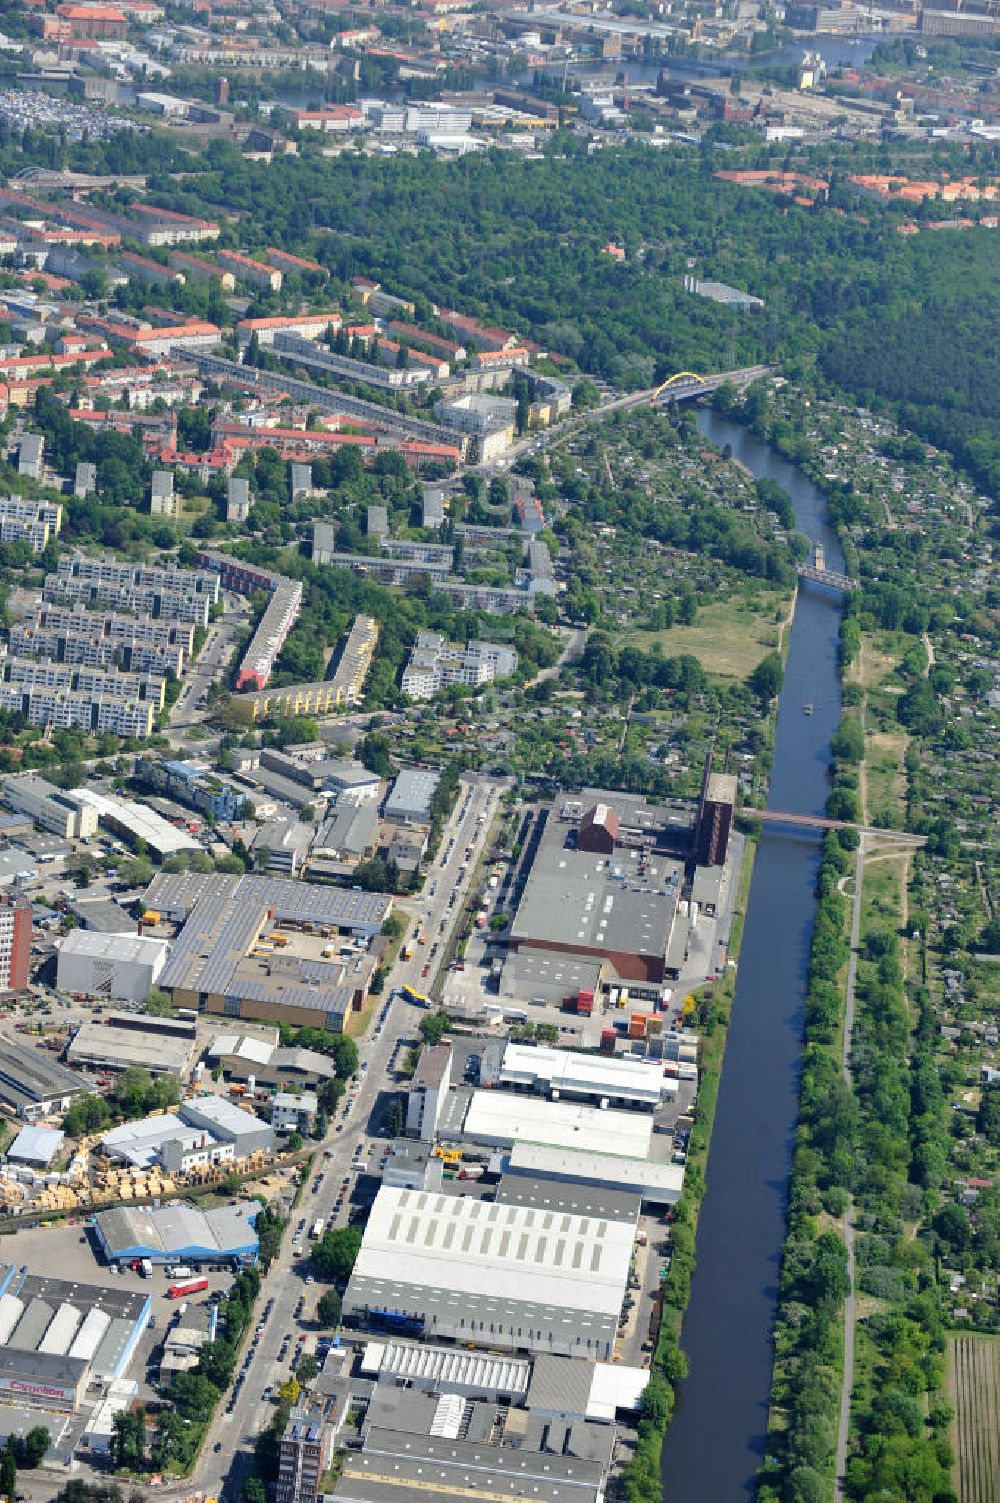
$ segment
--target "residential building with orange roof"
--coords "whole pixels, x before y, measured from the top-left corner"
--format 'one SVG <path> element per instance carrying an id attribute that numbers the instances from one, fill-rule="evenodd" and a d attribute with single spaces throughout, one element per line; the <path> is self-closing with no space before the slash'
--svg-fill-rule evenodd
<path id="1" fill-rule="evenodd" d="M 829 185 L 826 179 L 791 171 L 787 172 L 773 169 L 756 169 L 752 170 L 718 170 L 713 174 L 717 179 L 733 183 L 739 186 L 764 188 L 774 192 L 789 193 L 808 191 L 816 194 L 827 193 Z"/>
<path id="2" fill-rule="evenodd" d="M 388 332 L 403 343 L 422 345 L 430 352 L 438 355 L 444 360 L 456 362 L 465 358 L 467 351 L 463 345 L 429 332 L 417 325 L 398 320 L 391 320 L 388 325 Z"/>
<path id="3" fill-rule="evenodd" d="M 980 184 L 975 178 L 969 177 L 942 183 L 932 180 L 907 179 L 894 174 L 850 174 L 847 181 L 863 191 L 885 200 L 918 203 L 939 198 L 946 202 L 968 201 L 972 202 L 996 200 L 1000 191 L 996 182 Z"/>
<path id="4" fill-rule="evenodd" d="M 243 281 L 274 291 L 280 291 L 283 280 L 282 272 L 276 267 L 254 260 L 250 257 L 232 250 L 219 250 L 218 257 L 220 264 L 232 271 L 238 281 Z"/>
<path id="5" fill-rule="evenodd" d="M 288 274 L 301 274 L 318 275 L 326 278 L 329 274 L 327 268 L 316 261 L 287 252 L 275 247 L 267 247 L 266 253 L 269 257 L 270 263 Z"/>
<path id="6" fill-rule="evenodd" d="M 526 346 L 515 345 L 501 350 L 479 350 L 473 354 L 471 362 L 474 368 L 483 370 L 508 368 L 520 365 L 527 365 L 530 360 L 530 353 Z"/>
<path id="7" fill-rule="evenodd" d="M 35 356 L 21 356 L 4 359 L 0 358 L 0 372 L 7 377 L 26 376 L 48 370 L 57 371 L 79 365 L 92 365 L 112 358 L 110 350 L 82 350 L 57 354 L 42 354 Z"/>
<path id="8" fill-rule="evenodd" d="M 237 338 L 241 349 L 247 345 L 252 335 L 256 333 L 259 345 L 272 345 L 276 334 L 282 332 L 292 332 L 304 338 L 320 339 L 332 325 L 334 332 L 340 331 L 342 316 L 336 309 L 312 314 L 286 315 L 242 319 L 236 325 Z"/>
<path id="9" fill-rule="evenodd" d="M 105 40 L 109 39 L 122 40 L 126 38 L 128 21 L 125 15 L 118 7 L 69 3 L 63 3 L 56 7 L 56 16 L 67 24 L 69 39 L 85 38 Z"/>

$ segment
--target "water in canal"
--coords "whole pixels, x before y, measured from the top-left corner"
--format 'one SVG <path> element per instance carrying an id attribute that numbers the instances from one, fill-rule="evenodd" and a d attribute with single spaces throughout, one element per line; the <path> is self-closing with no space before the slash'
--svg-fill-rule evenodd
<path id="1" fill-rule="evenodd" d="M 814 836 L 771 828 L 762 835 L 754 870 L 697 1240 L 697 1266 L 681 1339 L 691 1364 L 663 1450 L 663 1476 L 665 1503 L 735 1503 L 753 1496 L 755 1474 L 763 1457 L 772 1363 L 772 1332 L 785 1223 L 787 1183 L 795 1129 L 807 953 L 814 910 L 814 884 L 819 847 Z M 799 593 L 778 716 L 769 808 L 821 814 L 827 793 L 828 745 L 841 713 L 836 653 L 840 616 L 838 596 L 808 585 Z M 706 410 L 698 413 L 699 430 L 721 447 L 726 444 L 756 476 L 773 478 L 791 494 L 800 531 L 824 544 L 828 568 L 843 568 L 839 541 L 826 523 L 824 498 L 802 474 L 742 427 Z"/>

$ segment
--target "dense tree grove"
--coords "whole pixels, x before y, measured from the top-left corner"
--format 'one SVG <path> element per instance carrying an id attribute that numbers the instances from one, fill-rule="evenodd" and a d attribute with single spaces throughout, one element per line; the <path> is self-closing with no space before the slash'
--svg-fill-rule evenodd
<path id="1" fill-rule="evenodd" d="M 64 1130 L 73 1135 L 98 1132 L 117 1120 L 131 1120 L 147 1115 L 152 1111 L 171 1107 L 180 1101 L 180 1088 L 177 1079 L 166 1075 L 155 1077 L 137 1066 L 122 1071 L 104 1095 L 82 1095 L 73 1101 L 63 1120 Z"/>
<path id="2" fill-rule="evenodd" d="M 835 172 L 831 196 L 840 213 L 742 189 L 713 176 L 727 161 L 720 152 L 654 152 L 637 143 L 587 156 L 584 142 L 559 132 L 541 160 L 523 161 L 509 153 L 487 152 L 447 164 L 431 157 L 378 159 L 348 153 L 333 162 L 306 153 L 284 162 L 280 173 L 248 160 L 226 141 L 211 142 L 203 171 L 175 180 L 158 173 L 152 183 L 167 206 L 209 213 L 221 201 L 243 212 L 242 241 L 251 249 L 275 243 L 318 257 L 341 288 L 356 274 L 374 275 L 418 301 L 418 318 L 431 319 L 431 302 L 451 305 L 513 325 L 563 357 L 624 386 L 642 386 L 677 369 L 717 369 L 818 352 L 826 374 L 856 393 L 898 403 L 916 431 L 957 453 L 990 488 L 1000 489 L 1000 385 L 996 341 L 982 338 L 982 329 L 997 321 L 1000 281 L 989 235 L 899 235 L 896 207 L 860 204 Z M 766 310 L 733 310 L 693 298 L 682 289 L 687 257 L 695 255 L 707 273 L 764 297 Z M 609 237 L 624 244 L 629 258 L 621 265 L 600 254 Z"/>

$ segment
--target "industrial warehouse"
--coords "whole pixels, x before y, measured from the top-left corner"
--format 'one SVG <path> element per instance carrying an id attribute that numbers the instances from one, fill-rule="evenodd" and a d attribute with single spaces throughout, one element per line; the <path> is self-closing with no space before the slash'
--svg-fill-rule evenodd
<path id="1" fill-rule="evenodd" d="M 135 1067 L 147 1070 L 153 1075 L 171 1074 L 183 1079 L 189 1071 L 197 1046 L 195 1020 L 123 1012 L 110 1013 L 101 1021 L 84 1022 L 72 1038 L 66 1050 L 67 1063 L 100 1070 L 113 1071 Z"/>
<path id="2" fill-rule="evenodd" d="M 196 1169 L 272 1152 L 276 1141 L 273 1129 L 225 1097 L 204 1096 L 180 1103 L 175 1112 L 162 1113 L 124 1123 L 105 1134 L 101 1140 L 101 1150 L 108 1157 L 141 1169 L 157 1165 L 170 1174 L 189 1173 Z"/>
<path id="3" fill-rule="evenodd" d="M 347 1011 L 361 1006 L 377 962 L 361 944 L 346 958 L 334 956 L 330 938 L 356 936 L 365 942 L 378 935 L 393 906 L 390 895 L 349 891 L 281 878 L 159 873 L 143 898 L 147 910 L 183 924 L 158 983 L 179 1006 L 192 1007 L 231 1018 L 295 1024 L 341 1032 Z"/>
<path id="4" fill-rule="evenodd" d="M 384 1187 L 378 1191 L 342 1307 L 345 1320 L 367 1323 L 506 1350 L 538 1350 L 610 1361 L 628 1278 L 635 1235 L 634 1224 L 573 1215 L 556 1216 L 516 1205 L 500 1206 L 483 1201 Z"/>
<path id="5" fill-rule="evenodd" d="M 663 1058 L 608 1057 L 540 1046 L 525 1046 L 509 1041 L 484 1044 L 479 1067 L 480 1089 L 452 1081 L 452 1046 L 444 1044 L 422 1051 L 410 1083 L 406 1125 L 407 1133 L 428 1143 L 437 1141 L 451 1149 L 484 1150 L 507 1175 L 513 1174 L 606 1190 L 620 1188 L 650 1207 L 672 1206 L 679 1199 L 684 1179 L 683 1159 L 676 1156 L 673 1130 L 666 1130 L 660 1110 L 676 1102 L 681 1082 L 666 1073 Z"/>
<path id="6" fill-rule="evenodd" d="M 509 931 L 501 991 L 506 996 L 538 994 L 533 1001 L 560 1001 L 568 991 L 590 996 L 604 987 L 627 987 L 629 995 L 657 1005 L 669 996 L 668 985 L 683 972 L 699 910 L 683 893 L 700 894 L 706 912 L 713 915 L 725 878 L 736 789 L 733 777 L 712 773 L 708 763 L 697 813 L 650 805 L 635 795 L 591 789 L 540 812 L 530 839 L 527 876 Z"/>
<path id="7" fill-rule="evenodd" d="M 0 1401 L 72 1413 L 79 1408 L 89 1384 L 107 1384 L 124 1377 L 151 1312 L 151 1301 L 147 1293 L 112 1289 L 34 1275 L 0 1264 Z"/>
<path id="8" fill-rule="evenodd" d="M 181 1260 L 255 1262 L 258 1251 L 258 1239 L 253 1225 L 262 1207 L 256 1202 L 227 1205 L 203 1212 L 183 1203 L 177 1202 L 161 1207 L 120 1207 L 97 1213 L 94 1224 L 99 1244 L 109 1262 L 120 1263 L 144 1258 L 155 1264 L 174 1263 Z"/>
<path id="9" fill-rule="evenodd" d="M 669 850 L 663 837 L 669 830 L 667 811 L 648 809 L 641 801 L 610 794 L 590 804 L 570 799 L 548 815 L 509 935 L 513 949 L 546 950 L 598 961 L 616 981 L 658 986 L 679 969 L 687 923 L 678 912 L 685 865 L 676 852 L 677 832 L 672 830 Z M 679 938 L 672 945 L 675 927 Z"/>
<path id="10" fill-rule="evenodd" d="M 37 1051 L 16 1044 L 5 1038 L 0 1038 L 0 1104 L 19 1118 L 30 1121 L 67 1110 L 75 1096 L 92 1089 L 92 1082 L 85 1076 L 74 1074 L 50 1058 L 46 1058 Z"/>
<path id="11" fill-rule="evenodd" d="M 165 940 L 137 934 L 107 933 L 77 928 L 64 937 L 58 950 L 57 983 L 64 991 L 141 1002 L 155 986 L 166 962 L 168 945 Z"/>

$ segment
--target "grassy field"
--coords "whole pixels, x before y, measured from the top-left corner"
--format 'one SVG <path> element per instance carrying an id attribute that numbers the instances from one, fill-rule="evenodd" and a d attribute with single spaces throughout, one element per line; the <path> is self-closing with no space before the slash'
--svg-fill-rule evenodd
<path id="1" fill-rule="evenodd" d="M 877 732 L 867 738 L 865 765 L 867 784 L 867 798 L 869 814 L 881 809 L 905 810 L 906 779 L 905 758 L 908 738 L 905 733 Z"/>
<path id="2" fill-rule="evenodd" d="M 960 1503 L 1000 1503 L 1000 1340 L 958 1333 L 950 1342 L 948 1379 L 950 1401 L 956 1415 L 952 1428 L 952 1446 L 956 1456 L 956 1483 Z"/>
<path id="3" fill-rule="evenodd" d="M 617 646 L 630 645 L 647 652 L 658 643 L 665 657 L 691 653 L 709 674 L 743 680 L 779 642 L 779 621 L 784 619 L 789 605 L 786 598 L 772 594 L 751 599 L 740 597 L 723 601 L 714 601 L 698 608 L 696 625 L 676 626 L 659 631 L 635 631 L 626 633 L 618 639 Z"/>
<path id="4" fill-rule="evenodd" d="M 860 653 L 851 665 L 846 675 L 847 682 L 859 684 L 866 688 L 889 688 L 898 693 L 903 685 L 893 681 L 895 671 L 913 640 L 902 633 L 879 631 L 863 635 Z"/>

